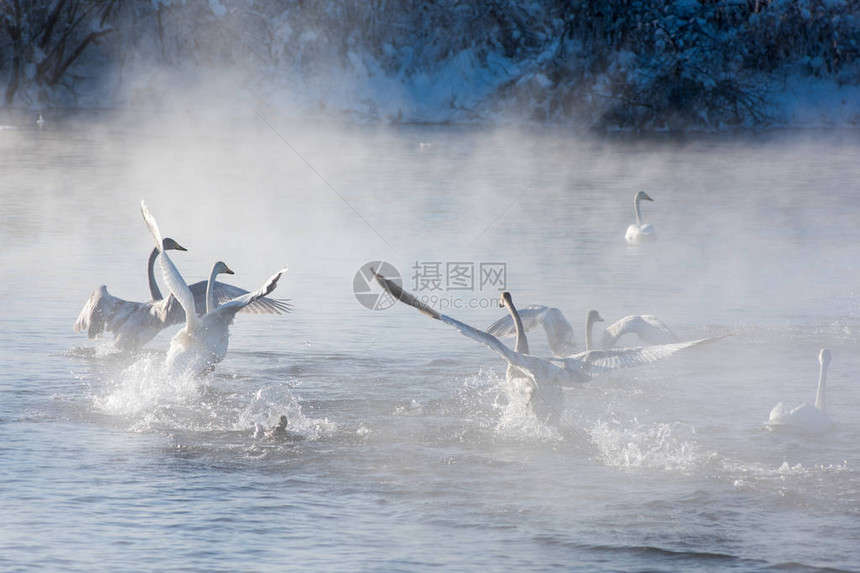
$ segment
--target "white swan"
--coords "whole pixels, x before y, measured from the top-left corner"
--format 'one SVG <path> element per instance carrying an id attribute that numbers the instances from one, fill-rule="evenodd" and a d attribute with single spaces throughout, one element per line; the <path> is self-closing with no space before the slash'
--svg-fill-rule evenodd
<path id="1" fill-rule="evenodd" d="M 239 296 L 213 309 L 215 299 L 213 293 L 215 276 L 227 266 L 219 261 L 213 268 L 207 291 L 207 312 L 202 316 L 197 316 L 193 294 L 163 248 L 160 231 L 154 218 L 142 200 L 141 207 L 143 217 L 160 253 L 159 260 L 165 282 L 173 295 L 185 310 L 185 326 L 172 338 L 165 362 L 169 370 L 176 372 L 202 373 L 210 370 L 226 356 L 229 340 L 229 327 L 238 311 L 274 290 L 281 275 L 285 272 L 286 268 L 279 271 L 267 280 L 257 291 Z"/>
<path id="2" fill-rule="evenodd" d="M 681 350 L 716 340 L 725 336 L 656 346 L 599 350 L 590 349 L 591 332 L 594 322 L 602 320 L 596 310 L 589 312 L 586 329 L 587 350 L 568 357 L 545 359 L 512 350 L 493 335 L 468 325 L 439 312 L 403 290 L 401 286 L 377 273 L 376 277 L 381 286 L 397 300 L 415 308 L 424 314 L 452 326 L 465 336 L 488 347 L 505 360 L 509 367 L 508 372 L 527 376 L 540 394 L 554 385 L 563 386 L 586 382 L 594 376 L 605 372 L 654 362 L 672 355 Z M 514 322 L 522 327 L 522 323 L 514 318 Z M 514 309 L 511 303 L 509 311 Z"/>
<path id="3" fill-rule="evenodd" d="M 631 244 L 634 244 L 655 238 L 655 231 L 652 225 L 648 224 L 642 224 L 640 212 L 640 200 L 654 201 L 645 191 L 638 191 L 634 197 L 634 212 L 636 222 L 628 226 L 625 236 L 626 241 Z"/>
<path id="4" fill-rule="evenodd" d="M 45 124 L 45 121 L 41 112 L 39 112 L 37 117 L 36 122 L 35 122 L 38 128 L 43 128 Z"/>
<path id="5" fill-rule="evenodd" d="M 617 321 L 605 329 L 602 338 L 601 344 L 604 349 L 612 348 L 620 338 L 627 334 L 634 334 L 641 340 L 649 344 L 664 344 L 678 342 L 677 338 L 667 325 L 652 315 L 629 315 Z"/>
<path id="6" fill-rule="evenodd" d="M 508 384 L 522 384 L 526 392 L 527 404 L 537 419 L 550 424 L 557 424 L 564 406 L 564 392 L 561 384 L 550 381 L 541 381 L 539 386 L 538 381 L 530 372 L 513 365 L 509 361 L 506 371 L 506 380 Z M 516 339 L 515 350 L 518 354 L 529 355 L 529 350 L 526 332 L 520 314 L 514 305 L 510 293 L 504 291 L 500 298 L 500 305 L 506 308 L 509 312 L 508 316 L 514 325 Z"/>
<path id="7" fill-rule="evenodd" d="M 109 293 L 106 286 L 102 285 L 93 292 L 79 314 L 74 327 L 75 332 L 87 331 L 89 340 L 95 338 L 106 331 L 114 332 L 114 345 L 121 350 L 137 350 L 159 333 L 166 325 L 168 304 L 163 298 L 155 279 L 153 267 L 159 252 L 158 248 L 153 248 L 148 260 L 147 268 L 148 280 L 151 297 L 150 301 L 144 302 L 128 301 L 114 296 Z M 162 246 L 162 250 L 187 250 L 172 239 L 164 238 Z"/>
<path id="8" fill-rule="evenodd" d="M 812 435 L 826 432 L 832 427 L 833 423 L 827 415 L 825 407 L 825 392 L 827 368 L 831 360 L 831 354 L 829 349 L 820 349 L 819 358 L 820 368 L 818 385 L 815 404 L 805 403 L 789 411 L 782 401 L 776 405 L 770 413 L 767 427 L 772 430 L 781 430 Z"/>
<path id="9" fill-rule="evenodd" d="M 106 332 L 114 332 L 114 347 L 124 351 L 135 351 L 141 348 L 165 328 L 185 322 L 185 311 L 173 295 L 163 298 L 154 275 L 154 264 L 159 252 L 157 248 L 153 248 L 147 263 L 147 273 L 151 299 L 145 302 L 128 301 L 111 295 L 104 284 L 94 291 L 79 314 L 74 327 L 75 332 L 87 332 L 90 340 Z M 248 305 L 243 311 L 253 313 L 279 314 L 289 312 L 292 308 L 286 301 L 264 297 Z M 214 294 L 217 305 L 247 293 L 244 289 L 216 281 L 214 285 Z M 208 281 L 199 281 L 189 286 L 195 301 L 195 309 L 198 314 L 205 314 Z M 161 247 L 165 250 L 187 250 L 172 239 L 165 238 Z"/>

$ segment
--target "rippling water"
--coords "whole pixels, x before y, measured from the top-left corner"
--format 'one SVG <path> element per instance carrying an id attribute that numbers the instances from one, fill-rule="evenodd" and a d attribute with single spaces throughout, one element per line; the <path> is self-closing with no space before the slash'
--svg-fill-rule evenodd
<path id="1" fill-rule="evenodd" d="M 558 132 L 446 127 L 300 126 L 258 115 L 217 123 L 212 117 L 136 118 L 106 114 L 54 120 L 42 131 L 15 117 L 0 132 L 2 246 L 0 424 L 0 568 L 7 570 L 82 570 L 547 571 L 590 570 L 640 571 L 860 569 L 860 440 L 858 269 L 860 258 L 860 134 L 816 132 L 636 139 L 628 136 L 594 139 Z M 569 390 L 559 425 L 538 423 L 504 379 L 503 363 L 486 349 L 403 305 L 382 311 L 366 310 L 353 295 L 353 277 L 362 264 L 378 259 L 395 265 L 411 290 L 433 265 L 502 263 L 516 303 L 558 305 L 580 330 L 590 307 L 611 321 L 631 313 L 655 313 L 685 339 L 734 332 L 731 337 L 651 366 L 619 372 Z M 117 297 L 146 300 L 145 262 L 152 244 L 138 210 L 143 198 L 158 218 L 163 232 L 190 249 L 172 258 L 189 281 L 205 278 L 213 261 L 223 258 L 237 274 L 228 282 L 252 289 L 284 264 L 290 268 L 275 293 L 296 305 L 288 317 L 240 315 L 232 330 L 229 354 L 211 377 L 199 380 L 167 376 L 161 366 L 172 330 L 157 337 L 140 356 L 117 355 L 106 340 L 89 341 L 71 328 L 90 291 L 104 283 Z M 770 433 L 763 425 L 775 403 L 814 401 L 820 347 L 834 352 L 827 393 L 835 430 L 817 438 Z M 442 284 L 442 291 L 418 290 L 454 317 L 481 327 L 501 316 L 492 285 L 459 291 Z M 637 189 L 647 189 L 656 200 L 642 207 L 659 241 L 633 250 L 622 240 Z M 284 413 L 291 421 L 287 439 L 255 438 L 255 425 L 270 426 Z M 531 337 L 533 353 L 549 354 L 541 333 Z"/>

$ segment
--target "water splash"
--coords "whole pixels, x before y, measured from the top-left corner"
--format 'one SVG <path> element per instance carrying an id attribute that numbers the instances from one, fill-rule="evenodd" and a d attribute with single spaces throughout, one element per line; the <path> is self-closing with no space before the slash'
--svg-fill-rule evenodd
<path id="1" fill-rule="evenodd" d="M 178 410 L 190 411 L 200 401 L 201 393 L 198 380 L 190 376 L 179 376 L 168 373 L 161 358 L 157 356 L 143 356 L 131 365 L 121 370 L 116 378 L 107 382 L 101 394 L 95 396 L 93 401 L 95 409 L 100 412 L 128 422 L 134 431 L 147 431 L 177 420 L 181 415 Z"/>
<path id="2" fill-rule="evenodd" d="M 299 435 L 304 439 L 312 441 L 333 436 L 338 428 L 337 424 L 328 420 L 328 418 L 318 419 L 307 417 L 302 410 L 300 400 L 281 384 L 268 384 L 258 389 L 250 402 L 239 414 L 234 429 L 240 431 L 259 426 L 270 427 L 276 424 L 281 415 L 286 415 L 289 421 L 288 429 L 292 434 Z"/>
<path id="3" fill-rule="evenodd" d="M 690 472 L 711 459 L 713 455 L 702 452 L 696 442 L 696 431 L 692 426 L 676 422 L 659 422 L 643 423 L 635 418 L 628 422 L 622 422 L 618 420 L 599 420 L 590 431 L 593 443 L 600 453 L 600 457 L 607 465 L 620 468 L 646 468 L 670 471 Z"/>
<path id="4" fill-rule="evenodd" d="M 490 431 L 499 437 L 521 440 L 555 441 L 561 439 L 562 435 L 558 428 L 544 423 L 536 417 L 529 403 L 532 395 L 527 385 L 518 381 L 508 381 L 491 370 L 481 370 L 478 374 L 466 378 L 456 397 L 460 405 L 467 410 L 467 415 L 482 428 Z"/>

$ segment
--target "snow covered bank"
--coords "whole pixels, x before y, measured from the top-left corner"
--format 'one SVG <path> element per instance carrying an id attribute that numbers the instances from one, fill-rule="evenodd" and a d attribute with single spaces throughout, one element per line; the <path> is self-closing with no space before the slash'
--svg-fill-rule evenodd
<path id="1" fill-rule="evenodd" d="M 158 0 L 115 2 L 40 0 L 29 4 L 3 3 L 0 12 L 7 25 L 0 32 L 0 78 L 6 83 L 5 104 L 46 110 L 49 106 L 196 109 L 212 108 L 228 114 L 259 110 L 286 115 L 346 115 L 369 121 L 509 123 L 547 123 L 606 130 L 657 130 L 779 126 L 859 126 L 860 116 L 860 10 L 855 0 L 746 1 L 664 0 L 650 3 L 597 1 L 574 4 L 565 1 L 472 3 L 449 0 L 304 1 L 286 4 L 272 0 Z"/>

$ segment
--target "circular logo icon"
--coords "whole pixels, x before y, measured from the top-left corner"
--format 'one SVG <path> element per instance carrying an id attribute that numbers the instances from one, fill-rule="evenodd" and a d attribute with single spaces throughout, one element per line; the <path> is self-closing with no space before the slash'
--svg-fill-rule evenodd
<path id="1" fill-rule="evenodd" d="M 372 310 L 385 310 L 395 305 L 397 300 L 378 283 L 375 277 L 376 272 L 402 287 L 402 279 L 400 273 L 393 265 L 384 261 L 371 261 L 361 266 L 355 274 L 353 282 L 353 289 L 355 297 L 362 306 Z"/>

